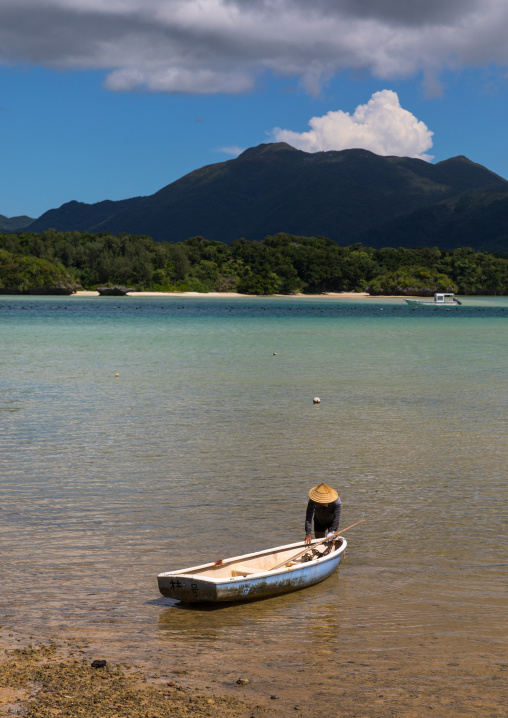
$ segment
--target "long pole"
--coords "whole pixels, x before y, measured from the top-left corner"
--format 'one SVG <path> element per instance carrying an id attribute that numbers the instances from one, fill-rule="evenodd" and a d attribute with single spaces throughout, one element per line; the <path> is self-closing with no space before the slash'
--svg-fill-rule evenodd
<path id="1" fill-rule="evenodd" d="M 305 554 L 309 549 L 326 542 L 332 540 L 341 534 L 357 525 L 362 523 L 367 520 L 361 520 L 344 529 L 336 531 L 331 538 L 325 538 L 311 545 L 309 545 L 301 552 L 277 565 L 269 570 L 271 571 L 275 570 L 296 559 Z"/>

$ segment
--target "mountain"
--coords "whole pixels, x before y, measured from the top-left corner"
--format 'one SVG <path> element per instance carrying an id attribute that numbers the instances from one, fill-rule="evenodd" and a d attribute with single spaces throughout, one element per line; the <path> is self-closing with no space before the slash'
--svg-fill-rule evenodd
<path id="1" fill-rule="evenodd" d="M 29 226 L 29 231 L 34 232 L 44 231 L 51 228 L 61 231 L 102 232 L 111 232 L 110 225 L 127 207 L 135 207 L 137 202 L 144 198 L 134 198 L 120 201 L 107 200 L 93 204 L 89 204 L 73 201 L 66 203 L 59 208 L 50 210 L 42 215 Z M 148 234 L 148 232 L 131 232 L 127 229 L 122 229 L 117 232 L 140 234 Z"/>
<path id="2" fill-rule="evenodd" d="M 9 218 L 3 215 L 0 215 L 0 232 L 12 232 L 23 229 L 27 227 L 35 221 L 34 218 L 26 216 L 20 216 Z"/>
<path id="3" fill-rule="evenodd" d="M 476 247 L 478 241 L 508 250 L 508 181 L 461 155 L 435 164 L 412 158 L 379 156 L 364 149 L 307 153 L 282 143 L 260 145 L 245 151 L 238 158 L 203 167 L 166 186 L 151 196 L 133 198 L 118 202 L 106 201 L 91 205 L 72 201 L 46 213 L 28 227 L 33 232 L 49 229 L 138 234 L 148 235 L 155 239 L 176 242 L 198 235 L 228 243 L 239 237 L 254 241 L 279 232 L 308 236 L 324 235 L 344 245 L 361 241 L 370 246 L 406 246 L 415 241 L 421 246 L 434 246 L 438 236 L 442 247 L 464 246 L 463 231 L 471 238 L 467 245 Z"/>
<path id="4" fill-rule="evenodd" d="M 364 244 L 378 248 L 388 246 L 411 248 L 426 246 L 437 246 L 443 249 L 452 249 L 460 247 L 471 247 L 478 251 L 508 254 L 508 193 L 484 192 L 474 192 L 435 205 L 431 205 L 394 219 L 374 229 L 369 230 L 359 238 Z"/>

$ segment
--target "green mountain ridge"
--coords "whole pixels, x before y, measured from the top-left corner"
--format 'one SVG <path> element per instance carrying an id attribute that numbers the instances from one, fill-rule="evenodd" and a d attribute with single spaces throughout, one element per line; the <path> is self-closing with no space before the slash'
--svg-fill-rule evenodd
<path id="1" fill-rule="evenodd" d="M 15 231 L 23 229 L 27 227 L 35 221 L 34 218 L 25 215 L 13 217 L 9 218 L 3 215 L 0 215 L 0 232 L 6 232 Z"/>
<path id="2" fill-rule="evenodd" d="M 34 232 L 48 230 L 123 233 L 147 235 L 158 241 L 180 242 L 197 235 L 229 244 L 241 236 L 251 242 L 282 231 L 301 236 L 325 236 L 342 245 L 360 242 L 372 247 L 395 246 L 440 246 L 447 249 L 467 245 L 487 251 L 508 252 L 508 181 L 461 155 L 435 164 L 407 157 L 384 157 L 362 149 L 309 153 L 298 150 L 285 143 L 272 143 L 247 149 L 237 158 L 199 168 L 161 189 L 153 195 L 114 202 L 108 200 L 91 205 L 72 201 L 45 213 L 25 229 Z"/>

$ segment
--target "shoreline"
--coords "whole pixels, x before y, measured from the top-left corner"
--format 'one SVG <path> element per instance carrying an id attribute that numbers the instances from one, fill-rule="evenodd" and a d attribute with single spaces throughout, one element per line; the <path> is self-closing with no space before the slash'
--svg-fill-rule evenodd
<path id="1" fill-rule="evenodd" d="M 237 664 L 235 668 L 223 653 L 220 665 L 214 652 L 178 650 L 168 655 L 159 649 L 152 658 L 132 654 L 126 646 L 113 646 L 104 636 L 88 635 L 69 637 L 27 634 L 4 625 L 0 630 L 0 715 L 87 715 L 92 703 L 103 717 L 136 718 L 171 716 L 183 718 L 191 712 L 197 718 L 225 715 L 235 718 L 267 718 L 274 715 L 289 718 L 299 711 L 301 715 L 314 715 L 313 709 L 324 718 L 340 715 L 358 715 L 359 701 L 363 707 L 362 715 L 375 715 L 379 718 L 391 718 L 395 715 L 411 718 L 445 715 L 449 718 L 472 718 L 479 715 L 501 715 L 505 692 L 499 684 L 502 656 L 478 657 L 477 646 L 469 647 L 445 639 L 443 656 L 436 649 L 436 635 L 417 646 L 402 634 L 388 647 L 374 655 L 370 646 L 349 646 L 345 655 L 329 659 L 337 664 L 337 675 L 324 675 L 327 685 L 317 702 L 305 683 L 294 685 L 301 676 L 300 662 L 274 674 L 267 665 Z M 336 705 L 330 713 L 330 700 Z"/>
<path id="2" fill-rule="evenodd" d="M 233 292 L 209 292 L 205 293 L 197 292 L 161 292 L 142 291 L 138 292 L 128 292 L 125 296 L 134 298 L 139 297 L 190 297 L 213 298 L 230 298 L 261 299 L 265 300 L 273 298 L 278 299 L 285 298 L 294 300 L 307 299 L 356 299 L 360 300 L 371 299 L 394 299 L 413 298 L 408 295 L 383 295 L 377 296 L 366 293 L 349 292 L 314 294 L 298 294 L 292 295 L 284 294 L 262 295 L 250 295 Z M 69 296 L 74 297 L 100 297 L 99 291 L 94 290 L 80 290 Z M 121 298 L 122 294 L 115 297 L 113 294 L 113 298 Z"/>
<path id="3" fill-rule="evenodd" d="M 27 636 L 4 628 L 0 633 L 0 716 L 34 714 L 88 715 L 93 704 L 94 714 L 113 715 L 119 718 L 144 718 L 148 715 L 157 717 L 171 714 L 174 718 L 187 716 L 191 711 L 196 718 L 205 718 L 220 711 L 232 718 L 260 717 L 272 712 L 268 708 L 253 704 L 252 697 L 239 690 L 225 690 L 219 685 L 204 685 L 205 681 L 193 680 L 186 670 L 171 669 L 167 672 L 143 665 L 139 661 L 125 660 L 110 656 L 108 651 L 86 639 L 73 641 Z"/>

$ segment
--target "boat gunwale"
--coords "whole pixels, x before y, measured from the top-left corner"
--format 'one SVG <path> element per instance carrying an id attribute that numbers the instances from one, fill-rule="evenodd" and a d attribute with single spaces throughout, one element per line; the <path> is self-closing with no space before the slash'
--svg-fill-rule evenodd
<path id="1" fill-rule="evenodd" d="M 256 580 L 264 577 L 268 575 L 275 576 L 281 573 L 288 573 L 305 568 L 324 563 L 334 558 L 340 558 L 344 552 L 347 546 L 347 540 L 338 535 L 334 541 L 342 540 L 342 545 L 332 552 L 315 559 L 288 567 L 284 565 L 275 571 L 271 569 L 266 570 L 247 576 L 229 577 L 225 576 L 215 578 L 198 574 L 192 574 L 187 572 L 207 568 L 211 568 L 216 565 L 216 562 L 211 562 L 181 570 L 165 572 L 158 574 L 157 578 L 169 578 L 175 576 L 183 577 L 213 585 L 226 584 Z M 301 541 L 294 544 L 285 545 L 262 551 L 249 554 L 241 555 L 223 560 L 221 568 L 231 563 L 237 563 L 241 560 L 245 560 L 276 552 L 280 550 L 287 550 L 293 548 L 303 548 L 303 544 Z M 322 539 L 314 539 L 309 546 L 322 541 Z M 287 560 L 288 563 L 293 560 L 290 556 Z"/>

